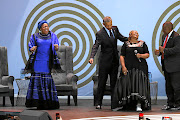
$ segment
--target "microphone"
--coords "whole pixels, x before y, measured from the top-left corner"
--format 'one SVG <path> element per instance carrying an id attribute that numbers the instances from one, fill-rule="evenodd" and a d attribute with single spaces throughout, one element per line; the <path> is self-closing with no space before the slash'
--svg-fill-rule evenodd
<path id="1" fill-rule="evenodd" d="M 135 56 L 136 56 L 138 52 L 136 51 L 138 50 L 134 50 Z M 136 58 L 140 61 L 138 62 L 141 62 L 140 58 Z"/>

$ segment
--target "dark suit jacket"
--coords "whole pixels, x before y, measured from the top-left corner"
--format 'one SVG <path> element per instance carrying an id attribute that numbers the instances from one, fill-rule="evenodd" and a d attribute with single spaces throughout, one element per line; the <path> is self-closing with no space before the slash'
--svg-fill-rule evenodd
<path id="1" fill-rule="evenodd" d="M 99 59 L 100 61 L 100 66 L 102 66 L 103 64 L 104 67 L 110 65 L 111 65 L 113 59 L 116 59 L 117 60 L 117 64 L 119 64 L 119 60 L 117 46 L 117 39 L 118 39 L 123 42 L 128 40 L 128 38 L 123 36 L 119 31 L 117 27 L 118 26 L 113 26 L 112 28 L 114 36 L 116 37 L 113 39 L 110 38 L 104 27 L 99 31 L 96 34 L 96 39 L 94 45 L 93 45 L 91 54 L 90 58 L 94 58 L 95 55 L 98 49 L 99 45 L 101 45 L 101 51 Z"/>
<path id="2" fill-rule="evenodd" d="M 171 35 L 168 40 L 168 41 L 164 50 L 164 60 L 161 60 L 162 64 L 162 68 L 164 72 L 165 70 L 170 73 L 172 72 L 176 72 L 180 71 L 180 37 L 178 33 L 174 31 L 173 31 Z M 164 34 L 162 37 L 162 45 L 163 47 L 163 43 L 166 36 Z"/>

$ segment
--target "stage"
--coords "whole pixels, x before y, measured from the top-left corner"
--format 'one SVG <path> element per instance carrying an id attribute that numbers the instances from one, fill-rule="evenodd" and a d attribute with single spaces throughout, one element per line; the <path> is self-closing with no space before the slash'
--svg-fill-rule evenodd
<path id="1" fill-rule="evenodd" d="M 93 99 L 78 99 L 78 106 L 75 106 L 73 101 L 71 98 L 71 104 L 69 107 L 65 98 L 61 98 L 59 99 L 60 105 L 61 105 L 59 109 L 55 110 L 42 110 L 46 112 L 55 120 L 55 115 L 58 111 L 59 112 L 63 120 L 136 120 L 138 119 L 138 115 L 139 113 L 135 111 L 111 111 L 110 106 L 110 100 L 108 99 L 104 99 L 103 101 L 103 105 L 101 110 L 97 110 L 93 105 Z M 148 118 L 152 120 L 161 120 L 162 118 L 162 116 L 169 116 L 173 118 L 173 120 L 180 120 L 180 110 L 178 111 L 167 111 L 161 110 L 161 108 L 166 102 L 166 100 L 158 100 L 156 106 L 154 103 L 152 106 L 152 110 L 150 111 L 143 111 L 145 118 Z M 6 101 L 6 105 L 4 108 L 2 105 L 2 99 L 1 97 L 0 104 L 0 111 L 13 112 L 21 112 L 24 110 L 37 110 L 34 108 L 30 109 L 25 107 L 26 106 L 22 105 L 16 106 L 16 98 L 15 101 L 15 105 L 13 108 L 10 104 L 9 98 L 7 96 Z"/>

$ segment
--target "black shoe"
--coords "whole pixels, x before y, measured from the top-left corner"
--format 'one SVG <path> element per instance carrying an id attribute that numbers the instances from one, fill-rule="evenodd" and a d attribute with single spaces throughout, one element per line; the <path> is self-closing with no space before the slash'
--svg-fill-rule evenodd
<path id="1" fill-rule="evenodd" d="M 101 105 L 97 105 L 96 108 L 97 109 L 101 109 Z"/>
<path id="2" fill-rule="evenodd" d="M 160 109 L 165 110 L 170 110 L 175 107 L 167 105 L 166 105 L 165 104 L 163 108 Z"/>
<path id="3" fill-rule="evenodd" d="M 175 105 L 175 107 L 171 109 L 173 110 L 177 111 L 175 110 L 180 110 L 180 106 L 178 105 L 179 106 Z"/>
<path id="4" fill-rule="evenodd" d="M 180 106 L 175 108 L 178 110 L 180 110 Z"/>

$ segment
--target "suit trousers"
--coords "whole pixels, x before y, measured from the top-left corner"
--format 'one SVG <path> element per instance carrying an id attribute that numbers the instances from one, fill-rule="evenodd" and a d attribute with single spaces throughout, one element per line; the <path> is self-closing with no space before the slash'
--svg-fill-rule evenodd
<path id="1" fill-rule="evenodd" d="M 180 107 L 180 71 L 171 73 L 168 73 L 165 69 L 164 73 L 165 77 L 165 83 L 166 89 L 167 99 L 168 97 L 167 104 L 170 106 L 174 106 L 174 105 L 178 107 Z"/>
<path id="2" fill-rule="evenodd" d="M 108 76 L 109 74 L 110 78 L 110 82 L 111 94 L 111 104 L 112 102 L 113 97 L 112 97 L 115 85 L 116 84 L 118 71 L 119 63 L 115 62 L 112 62 L 112 64 L 108 65 L 110 67 L 98 66 L 100 67 L 99 70 L 98 85 L 97 93 L 98 97 L 97 98 L 96 105 L 102 105 L 102 101 L 104 94 L 104 92 Z M 108 62 L 107 64 L 109 64 Z"/>

